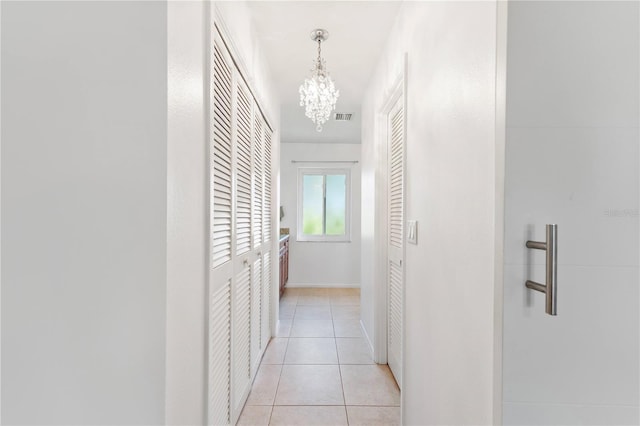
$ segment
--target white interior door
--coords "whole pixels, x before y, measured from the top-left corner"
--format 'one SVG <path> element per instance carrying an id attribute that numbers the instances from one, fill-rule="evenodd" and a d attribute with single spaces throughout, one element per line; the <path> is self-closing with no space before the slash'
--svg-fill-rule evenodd
<path id="1" fill-rule="evenodd" d="M 639 424 L 639 296 L 638 273 L 639 245 L 638 185 L 639 173 L 639 2 L 591 2 L 510 2 L 508 17 L 504 291 L 503 424 L 567 425 L 576 424 L 606 425 Z M 526 240 L 545 241 L 545 224 L 558 224 L 557 317 L 545 313 L 545 294 L 525 288 L 526 279 L 545 284 L 545 252 L 525 248 Z"/>
<path id="2" fill-rule="evenodd" d="M 235 421 L 239 415 L 251 384 L 253 370 L 252 356 L 255 356 L 255 349 L 252 344 L 254 298 L 256 282 L 256 266 L 252 260 L 252 220 L 251 216 L 252 202 L 252 177 L 254 173 L 252 158 L 252 98 L 248 89 L 236 71 L 234 75 L 234 95 L 231 107 L 232 119 L 232 164 L 234 212 L 234 253 L 232 262 L 234 266 L 234 276 L 232 296 L 232 399 L 231 422 Z"/>
<path id="3" fill-rule="evenodd" d="M 253 275 L 251 295 L 251 366 L 252 372 L 257 371 L 261 357 L 261 315 L 263 274 L 262 257 L 264 200 L 263 198 L 264 190 L 264 126 L 258 107 L 254 103 L 253 114 L 253 133 L 252 158 L 253 162 L 252 185 L 252 196 L 253 202 L 252 209 L 253 249 L 254 253 L 253 262 Z"/>
<path id="4" fill-rule="evenodd" d="M 215 43 L 213 55 L 213 84 L 212 89 L 214 101 L 212 112 L 212 162 L 210 195 L 211 199 L 211 276 L 209 288 L 209 316 L 208 321 L 209 335 L 208 424 L 228 424 L 231 420 L 231 309 L 233 273 L 233 220 L 234 206 L 232 194 L 232 154 L 231 121 L 232 89 L 233 82 L 231 61 L 225 49 Z"/>
<path id="5" fill-rule="evenodd" d="M 401 96 L 388 115 L 388 151 L 387 160 L 388 198 L 387 233 L 388 237 L 387 246 L 388 261 L 387 268 L 387 311 L 388 315 L 387 326 L 387 358 L 388 364 L 399 386 L 401 386 L 402 369 L 403 303 L 404 269 L 403 265 L 404 247 L 404 116 L 402 97 Z"/>
<path id="6" fill-rule="evenodd" d="M 273 213 L 274 209 L 272 193 L 273 194 L 272 180 L 273 167 L 272 157 L 273 153 L 272 138 L 272 132 L 266 123 L 263 122 L 264 134 L 264 174 L 263 209 L 263 225 L 264 233 L 262 253 L 262 268 L 263 266 L 262 279 L 260 321 L 261 350 L 265 350 L 271 337 L 271 310 L 272 292 L 271 288 L 272 276 L 272 265 L 273 259 L 271 255 L 273 248 Z"/>

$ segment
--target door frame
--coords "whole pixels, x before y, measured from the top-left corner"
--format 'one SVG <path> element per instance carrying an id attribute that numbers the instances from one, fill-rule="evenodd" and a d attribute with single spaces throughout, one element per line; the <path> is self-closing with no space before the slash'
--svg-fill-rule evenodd
<path id="1" fill-rule="evenodd" d="M 388 115 L 400 99 L 402 99 L 404 115 L 404 169 L 403 186 L 405 194 L 407 187 L 406 177 L 407 99 L 407 89 L 408 53 L 403 53 L 400 62 L 400 71 L 393 82 L 382 96 L 383 102 L 377 113 L 376 152 L 375 190 L 376 195 L 375 232 L 374 245 L 375 249 L 376 269 L 373 298 L 374 302 L 374 324 L 373 359 L 377 364 L 386 364 L 388 360 L 387 355 L 388 300 L 387 293 L 388 254 L 387 250 L 388 232 L 387 226 L 388 214 L 388 190 L 387 186 L 388 172 L 388 148 L 389 142 Z M 402 297 L 402 365 L 400 382 L 404 382 L 405 373 L 404 369 L 405 315 L 405 293 L 403 284 Z M 405 222 L 407 207 L 406 197 L 403 197 L 403 223 Z M 403 261 L 402 270 L 404 278 L 407 264 Z M 407 246 L 403 243 L 403 260 L 405 256 Z M 403 404 L 403 398 L 401 392 L 401 408 Z"/>

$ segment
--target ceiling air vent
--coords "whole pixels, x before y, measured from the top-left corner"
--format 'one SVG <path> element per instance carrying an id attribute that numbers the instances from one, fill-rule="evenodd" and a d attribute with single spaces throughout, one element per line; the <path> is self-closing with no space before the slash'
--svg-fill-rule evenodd
<path id="1" fill-rule="evenodd" d="M 335 121 L 350 121 L 352 117 L 353 114 L 351 113 L 335 113 Z"/>

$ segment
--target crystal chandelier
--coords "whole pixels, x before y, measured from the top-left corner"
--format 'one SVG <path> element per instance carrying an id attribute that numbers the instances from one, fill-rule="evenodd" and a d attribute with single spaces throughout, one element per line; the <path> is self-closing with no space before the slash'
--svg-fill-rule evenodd
<path id="1" fill-rule="evenodd" d="M 317 29 L 311 32 L 311 39 L 318 42 L 318 56 L 311 76 L 305 80 L 299 89 L 300 97 L 300 106 L 305 106 L 305 115 L 315 123 L 317 132 L 322 132 L 322 126 L 329 118 L 339 96 L 339 90 L 336 90 L 334 83 L 326 69 L 325 61 L 321 57 L 321 42 L 327 40 L 329 33 L 323 29 Z"/>

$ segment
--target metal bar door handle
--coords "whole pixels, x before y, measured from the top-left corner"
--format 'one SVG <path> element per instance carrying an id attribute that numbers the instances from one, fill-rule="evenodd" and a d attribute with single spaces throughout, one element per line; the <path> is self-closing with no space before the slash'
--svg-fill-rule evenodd
<path id="1" fill-rule="evenodd" d="M 544 285 L 530 280 L 526 280 L 526 287 L 530 289 L 545 293 L 546 298 L 545 309 L 546 313 L 553 316 L 557 315 L 557 224 L 546 224 L 546 242 L 526 241 L 526 248 L 542 250 L 546 251 L 546 281 Z"/>

